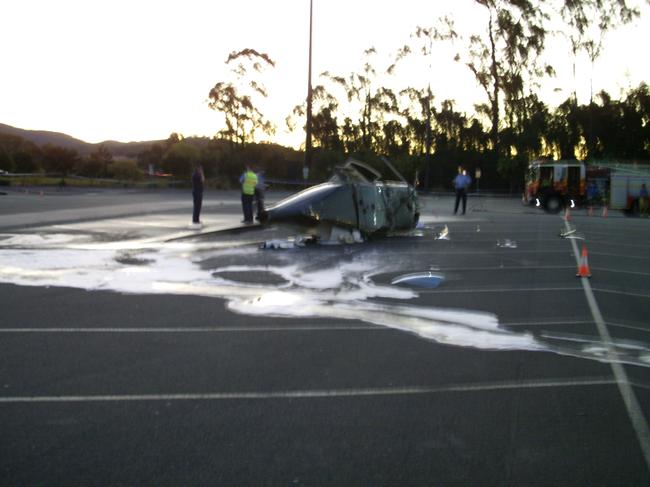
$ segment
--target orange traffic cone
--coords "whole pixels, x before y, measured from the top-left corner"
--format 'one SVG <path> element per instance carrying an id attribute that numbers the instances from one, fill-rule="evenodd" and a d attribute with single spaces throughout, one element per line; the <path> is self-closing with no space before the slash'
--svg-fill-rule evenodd
<path id="1" fill-rule="evenodd" d="M 586 245 L 583 245 L 582 250 L 580 261 L 578 268 L 577 277 L 591 277 L 588 261 L 588 255 Z"/>

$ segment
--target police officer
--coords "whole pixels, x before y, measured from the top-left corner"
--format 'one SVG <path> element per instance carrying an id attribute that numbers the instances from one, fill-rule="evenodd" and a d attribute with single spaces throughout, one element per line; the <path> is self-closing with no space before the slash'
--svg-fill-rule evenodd
<path id="1" fill-rule="evenodd" d="M 454 178 L 453 182 L 455 190 L 456 196 L 455 202 L 454 213 L 455 215 L 457 213 L 460 201 L 462 198 L 462 214 L 464 215 L 466 212 L 467 190 L 472 181 L 466 170 L 460 167 L 458 175 Z"/>
<path id="2" fill-rule="evenodd" d="M 202 166 L 200 164 L 196 164 L 191 180 L 192 180 L 193 209 L 193 215 L 192 222 L 193 226 L 201 226 L 200 215 L 202 204 L 205 177 Z"/>
<path id="3" fill-rule="evenodd" d="M 256 174 L 252 171 L 250 166 L 246 164 L 246 168 L 244 172 L 240 177 L 240 182 L 242 186 L 242 192 L 241 196 L 244 219 L 241 223 L 249 224 L 253 223 L 253 203 L 255 190 L 258 180 Z"/>
<path id="4" fill-rule="evenodd" d="M 266 187 L 264 177 L 264 171 L 259 168 L 256 172 L 257 179 L 257 183 L 255 187 L 254 194 L 254 198 L 256 205 L 256 220 L 260 221 L 262 217 L 264 210 L 264 205 L 265 191 Z"/>

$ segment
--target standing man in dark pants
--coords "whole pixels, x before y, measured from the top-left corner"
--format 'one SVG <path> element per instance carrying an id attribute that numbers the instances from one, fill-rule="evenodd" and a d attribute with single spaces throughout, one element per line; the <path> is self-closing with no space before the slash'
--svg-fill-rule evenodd
<path id="1" fill-rule="evenodd" d="M 254 196 L 255 201 L 256 205 L 256 215 L 255 219 L 259 221 L 261 220 L 261 216 L 264 211 L 264 200 L 266 185 L 265 187 L 264 175 L 264 171 L 259 169 L 255 171 L 257 178 L 257 183 L 255 187 Z"/>
<path id="2" fill-rule="evenodd" d="M 468 187 L 471 183 L 471 179 L 466 170 L 462 168 L 459 168 L 459 174 L 454 178 L 453 182 L 455 190 L 456 195 L 454 211 L 454 214 L 456 214 L 458 210 L 460 200 L 462 199 L 462 212 L 463 216 L 466 212 L 467 192 Z"/>
<path id="3" fill-rule="evenodd" d="M 240 177 L 240 182 L 242 186 L 242 193 L 241 197 L 242 201 L 242 206 L 244 218 L 241 223 L 249 224 L 253 224 L 253 205 L 255 190 L 258 179 L 255 173 L 251 169 L 249 165 L 247 165 L 245 171 Z"/>
<path id="4" fill-rule="evenodd" d="M 200 219 L 200 215 L 202 204 L 204 185 L 205 178 L 201 164 L 196 164 L 192 176 L 193 211 L 192 226 L 200 228 L 201 224 Z"/>

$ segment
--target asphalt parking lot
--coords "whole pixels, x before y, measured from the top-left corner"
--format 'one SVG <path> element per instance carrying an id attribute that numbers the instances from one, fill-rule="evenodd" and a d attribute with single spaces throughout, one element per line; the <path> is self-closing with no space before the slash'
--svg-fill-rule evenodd
<path id="1" fill-rule="evenodd" d="M 470 197 L 467 215 L 453 216 L 450 196 L 425 196 L 421 228 L 414 235 L 379 239 L 359 244 L 272 250 L 259 250 L 261 240 L 283 237 L 282 229 L 248 231 L 169 241 L 190 234 L 191 196 L 180 191 L 35 192 L 0 195 L 0 485 L 608 485 L 647 486 L 650 482 L 650 254 L 650 220 L 610 212 L 607 218 L 576 209 L 567 221 L 560 215 L 546 215 L 511 198 Z M 237 225 L 241 217 L 237 193 L 207 193 L 202 216 L 207 232 Z M 444 276 L 439 287 L 419 289 L 390 282 L 402 274 L 425 271 Z M 576 277 L 584 245 L 587 250 L 590 279 Z"/>

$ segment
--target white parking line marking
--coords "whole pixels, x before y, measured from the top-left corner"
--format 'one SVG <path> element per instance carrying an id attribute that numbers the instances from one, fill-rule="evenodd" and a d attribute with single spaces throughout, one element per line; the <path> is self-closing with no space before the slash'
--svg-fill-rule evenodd
<path id="1" fill-rule="evenodd" d="M 454 384 L 439 386 L 427 386 L 316 390 L 235 392 L 168 394 L 99 395 L 26 396 L 0 397 L 0 403 L 38 403 L 109 402 L 160 401 L 185 401 L 189 400 L 200 401 L 229 400 L 264 399 L 297 399 L 347 397 L 410 395 L 416 395 L 457 392 L 475 392 L 501 390 L 526 389 L 561 387 L 574 387 L 604 385 L 613 385 L 617 383 L 611 378 L 601 377 L 561 379 L 545 379 L 541 380 L 483 383 Z"/>
<path id="2" fill-rule="evenodd" d="M 608 268 L 604 268 L 591 266 L 591 269 L 602 272 L 620 273 L 634 275 L 646 276 L 650 276 L 650 273 L 636 271 L 620 270 Z"/>
<path id="3" fill-rule="evenodd" d="M 22 327 L 0 328 L 0 334 L 47 334 L 102 333 L 110 334 L 147 333 L 210 333 L 281 332 L 304 331 L 357 331 L 361 330 L 374 331 L 394 331 L 393 329 L 376 325 L 343 325 L 323 325 L 247 326 L 197 327 Z M 506 322 L 500 324 L 505 327 L 589 325 L 594 325 L 593 320 L 551 320 L 553 321 Z M 635 325 L 607 322 L 607 326 L 636 330 L 642 332 L 650 333 L 650 329 Z"/>
<path id="4" fill-rule="evenodd" d="M 232 332 L 255 332 L 278 331 L 344 331 L 351 330 L 389 331 L 392 329 L 386 327 L 371 325 L 327 325 L 323 326 L 313 325 L 302 325 L 292 326 L 288 325 L 286 326 L 256 326 L 194 327 L 82 327 L 31 327 L 9 328 L 0 328 L 0 333 L 209 333 Z"/>
<path id="5" fill-rule="evenodd" d="M 582 277 L 580 279 L 593 317 L 601 339 L 607 351 L 608 359 L 631 421 L 637 436 L 646 464 L 650 469 L 650 431 L 647 423 L 623 365 L 619 363 L 619 359 L 606 324 L 597 303 L 588 278 Z M 575 240 L 570 240 L 577 265 L 580 265 L 581 255 Z M 567 231 L 571 228 L 566 220 L 565 225 Z"/>
<path id="6" fill-rule="evenodd" d="M 547 270 L 551 271 L 560 270 L 573 269 L 573 266 L 558 266 L 538 265 L 536 266 L 531 265 L 527 266 L 481 266 L 473 267 L 469 266 L 459 267 L 441 267 L 439 270 L 443 272 L 472 271 L 516 271 Z"/>
<path id="7" fill-rule="evenodd" d="M 636 255 L 622 254 L 611 253 L 601 252 L 596 251 L 594 252 L 590 252 L 591 255 L 610 257 L 622 258 L 642 260 L 650 260 L 650 257 L 640 256 Z"/>
<path id="8" fill-rule="evenodd" d="M 471 294 L 474 293 L 497 293 L 520 292 L 536 292 L 581 291 L 581 287 L 559 287 L 537 288 L 524 288 L 519 287 L 515 288 L 476 288 L 470 289 L 466 288 L 452 289 L 446 289 L 418 290 L 418 294 L 442 294 L 465 293 Z"/>
<path id="9" fill-rule="evenodd" d="M 594 325 L 593 321 L 589 320 L 555 320 L 553 321 L 543 321 L 521 322 L 502 322 L 501 325 L 506 326 L 542 326 L 565 325 Z"/>
<path id="10" fill-rule="evenodd" d="M 439 247 L 432 248 L 431 250 L 417 251 L 409 251 L 409 255 L 432 255 L 430 254 L 449 256 L 456 256 L 477 255 L 482 256 L 495 254 L 499 255 L 512 254 L 541 254 L 567 254 L 567 250 L 546 250 L 538 249 L 528 250 L 514 249 L 496 248 L 496 240 L 493 249 L 489 251 L 484 250 L 472 251 L 448 251 Z"/>
<path id="11" fill-rule="evenodd" d="M 631 384 L 636 387 L 648 390 L 650 390 L 650 385 L 646 384 L 636 381 L 632 380 L 634 381 L 631 381 Z"/>
<path id="12" fill-rule="evenodd" d="M 645 250 L 648 246 L 641 244 L 633 244 L 620 242 L 616 242 L 596 239 L 591 239 L 590 241 L 595 244 L 602 245 L 608 247 L 627 247 Z"/>
<path id="13" fill-rule="evenodd" d="M 650 328 L 647 327 L 640 324 L 638 325 L 622 323 L 608 322 L 606 322 L 607 325 L 613 327 L 625 328 L 639 331 L 647 333 L 650 333 Z"/>
<path id="14" fill-rule="evenodd" d="M 514 327 L 537 326 L 569 325 L 595 325 L 594 320 L 555 320 L 553 321 L 510 322 L 501 322 L 501 325 Z M 605 322 L 609 327 L 622 328 L 634 330 L 647 333 L 650 333 L 650 328 L 639 325 L 625 324 L 610 322 Z"/>
<path id="15" fill-rule="evenodd" d="M 629 296 L 647 298 L 650 298 L 650 294 L 635 293 L 626 291 L 612 290 L 601 288 L 597 288 L 596 287 L 592 288 L 593 291 L 611 294 L 622 295 Z"/>

